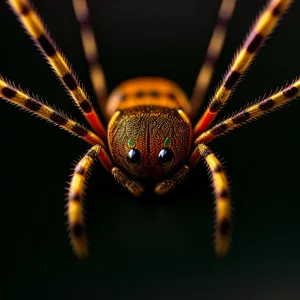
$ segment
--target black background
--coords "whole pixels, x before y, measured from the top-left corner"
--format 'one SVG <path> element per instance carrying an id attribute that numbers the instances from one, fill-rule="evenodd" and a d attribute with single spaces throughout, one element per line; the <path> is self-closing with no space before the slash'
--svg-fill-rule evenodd
<path id="1" fill-rule="evenodd" d="M 90 243 L 90 260 L 82 262 L 76 259 L 69 245 L 64 216 L 64 198 L 72 164 L 90 147 L 82 141 L 0 100 L 1 156 L 1 248 L 4 252 L 1 265 L 3 299 L 112 299 L 237 299 L 300 299 L 300 288 L 299 159 L 300 146 L 298 125 L 300 105 L 297 100 L 293 104 L 216 140 L 211 146 L 223 159 L 231 184 L 231 192 L 235 210 L 232 248 L 228 257 L 221 260 L 215 257 L 212 244 L 213 198 L 205 166 L 201 165 L 189 175 L 186 181 L 162 200 L 151 194 L 138 200 L 134 199 L 97 164 L 88 185 L 86 201 L 88 234 Z M 128 78 L 144 75 L 157 75 L 175 80 L 190 96 L 214 25 L 220 1 L 182 1 L 90 0 L 89 5 L 109 90 Z M 83 121 L 74 105 L 20 26 L 5 2 L 0 0 L 0 73 L 51 104 L 66 111 L 77 119 Z M 294 5 L 262 50 L 220 118 L 290 81 L 299 74 L 299 50 L 300 2 L 295 0 Z M 94 98 L 71 1 L 58 1 L 36 0 L 34 2 L 59 46 L 67 56 L 92 98 Z M 253 20 L 264 4 L 263 0 L 239 1 L 229 28 L 229 35 L 217 67 L 210 94 L 219 81 Z"/>

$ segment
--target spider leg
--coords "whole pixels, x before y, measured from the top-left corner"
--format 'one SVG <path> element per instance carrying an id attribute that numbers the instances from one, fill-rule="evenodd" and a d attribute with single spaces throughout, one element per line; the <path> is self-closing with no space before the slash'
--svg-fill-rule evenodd
<path id="1" fill-rule="evenodd" d="M 4 81 L 0 78 L 0 97 L 6 100 L 10 103 L 15 104 L 36 115 L 37 115 L 53 124 L 58 126 L 63 129 L 81 138 L 85 141 L 93 145 L 98 144 L 104 146 L 104 142 L 95 134 L 76 122 L 70 119 L 63 114 L 58 112 L 49 106 L 29 96 L 24 92 L 17 89 L 13 87 Z"/>
<path id="2" fill-rule="evenodd" d="M 161 196 L 167 193 L 171 190 L 178 184 L 183 180 L 184 180 L 187 175 L 189 171 L 189 167 L 186 165 L 184 165 L 169 179 L 167 179 L 157 184 L 155 188 L 155 193 Z"/>
<path id="3" fill-rule="evenodd" d="M 88 6 L 86 0 L 73 0 L 73 4 L 75 13 L 80 26 L 81 37 L 84 50 L 89 66 L 90 70 L 90 75 L 92 83 L 94 90 L 102 111 L 103 115 L 106 116 L 105 110 L 106 106 L 107 95 L 106 88 L 106 83 L 104 73 L 99 61 L 97 46 L 95 36 L 92 30 L 90 22 Z"/>
<path id="4" fill-rule="evenodd" d="M 72 244 L 75 252 L 78 257 L 82 258 L 88 256 L 87 240 L 85 234 L 83 218 L 83 198 L 85 182 L 88 176 L 88 172 L 97 156 L 101 164 L 108 172 L 112 172 L 114 168 L 112 163 L 104 147 L 100 145 L 94 145 L 77 164 L 74 170 L 74 172 L 70 183 L 70 187 L 68 195 L 67 212 L 69 224 L 69 230 Z"/>
<path id="5" fill-rule="evenodd" d="M 32 38 L 52 67 L 60 80 L 64 85 L 71 96 L 87 120 L 100 138 L 106 139 L 106 131 L 95 111 L 88 97 L 78 82 L 71 68 L 68 64 L 62 53 L 57 49 L 53 41 L 47 32 L 40 18 L 33 8 L 27 0 L 9 0 L 8 2 L 27 31 Z"/>
<path id="6" fill-rule="evenodd" d="M 223 81 L 215 93 L 207 109 L 201 118 L 194 127 L 195 138 L 209 127 L 216 117 L 221 108 L 229 98 L 234 88 L 240 79 L 242 74 L 246 71 L 252 61 L 265 40 L 272 32 L 279 20 L 282 14 L 286 11 L 292 0 L 271 0 L 268 5 L 264 10 L 255 23 L 252 29 L 240 50 L 234 59 Z"/>
<path id="7" fill-rule="evenodd" d="M 68 195 L 67 211 L 70 236 L 74 251 L 77 256 L 81 258 L 86 257 L 88 254 L 87 239 L 85 234 L 84 225 L 83 202 L 84 187 L 88 172 L 101 150 L 102 147 L 100 145 L 96 145 L 91 148 L 79 162 L 76 166 L 70 183 L 70 187 Z"/>
<path id="8" fill-rule="evenodd" d="M 200 70 L 194 89 L 191 99 L 192 113 L 192 117 L 195 117 L 204 101 L 206 94 L 214 72 L 215 65 L 220 55 L 221 51 L 223 47 L 226 36 L 226 32 L 228 23 L 231 18 L 234 9 L 236 4 L 236 0 L 223 0 L 220 7 L 215 27 L 209 44 L 204 62 Z"/>
<path id="9" fill-rule="evenodd" d="M 212 177 L 212 183 L 214 188 L 215 196 L 216 221 L 215 234 L 215 251 L 218 256 L 223 256 L 227 254 L 229 247 L 230 243 L 231 213 L 231 202 L 230 204 L 228 185 L 227 179 L 221 163 L 217 158 L 207 146 L 203 144 L 199 144 L 195 149 L 192 154 L 190 158 L 190 162 L 192 166 L 195 166 L 198 162 L 200 158 L 204 158 L 210 170 Z"/>
<path id="10" fill-rule="evenodd" d="M 126 174 L 117 167 L 114 166 L 105 148 L 102 146 L 100 152 L 99 150 L 98 158 L 100 162 L 107 172 L 111 173 L 117 182 L 119 183 L 126 189 L 135 196 L 138 197 L 143 193 L 144 189 L 142 185 L 138 182 L 129 178 Z"/>
<path id="11" fill-rule="evenodd" d="M 283 89 L 276 93 L 264 99 L 253 105 L 248 107 L 240 112 L 214 126 L 213 128 L 203 133 L 196 139 L 195 144 L 200 144 L 204 143 L 206 144 L 210 142 L 217 137 L 224 134 L 237 127 L 268 112 L 273 110 L 278 107 L 283 105 L 300 95 L 300 77 L 294 83 L 290 84 L 287 88 Z"/>
<path id="12" fill-rule="evenodd" d="M 120 170 L 116 167 L 113 167 L 112 163 L 104 148 L 98 144 L 92 147 L 78 163 L 75 168 L 71 181 L 68 196 L 67 212 L 69 225 L 68 227 L 74 251 L 79 258 L 83 258 L 88 256 L 88 248 L 84 225 L 83 202 L 83 198 L 85 182 L 90 168 L 97 157 L 104 168 L 114 176 L 116 180 L 120 182 L 127 189 L 136 196 L 139 196 L 143 191 L 143 187 L 138 183 L 130 179 Z"/>

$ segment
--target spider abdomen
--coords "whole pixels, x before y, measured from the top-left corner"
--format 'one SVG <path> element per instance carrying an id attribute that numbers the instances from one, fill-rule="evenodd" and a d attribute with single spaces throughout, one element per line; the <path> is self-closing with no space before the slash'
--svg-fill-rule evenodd
<path id="1" fill-rule="evenodd" d="M 172 81 L 158 77 L 138 77 L 125 81 L 116 88 L 113 91 L 109 97 L 107 104 L 107 109 L 106 111 L 108 118 L 111 118 L 116 111 L 136 107 L 141 105 L 146 106 L 151 105 L 175 109 L 182 109 L 189 117 L 191 108 L 190 103 L 186 95 L 180 87 Z"/>

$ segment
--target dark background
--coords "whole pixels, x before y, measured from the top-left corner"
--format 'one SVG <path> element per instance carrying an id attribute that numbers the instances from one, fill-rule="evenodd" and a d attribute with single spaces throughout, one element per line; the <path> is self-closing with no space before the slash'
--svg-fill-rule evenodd
<path id="1" fill-rule="evenodd" d="M 1 272 L 4 276 L 1 282 L 1 299 L 115 299 L 261 299 L 300 299 L 300 290 L 299 157 L 299 119 L 300 103 L 296 102 L 269 116 L 236 130 L 212 143 L 211 147 L 223 158 L 230 179 L 234 212 L 233 244 L 229 256 L 220 260 L 215 257 L 212 244 L 213 212 L 213 197 L 205 167 L 201 165 L 189 175 L 187 180 L 174 191 L 162 199 L 151 194 L 138 200 L 134 199 L 97 164 L 88 186 L 86 201 L 88 234 L 90 243 L 90 260 L 78 261 L 69 245 L 64 216 L 64 198 L 72 164 L 90 147 L 82 141 L 0 100 L 1 156 L 1 249 L 5 251 L 1 256 Z M 101 62 L 105 70 L 109 90 L 128 78 L 144 75 L 158 75 L 174 80 L 190 95 L 207 47 L 221 1 L 183 1 L 89 0 L 91 16 L 100 48 Z M 83 119 L 28 37 L 24 33 L 4 0 L 0 2 L 0 73 L 51 104 L 66 111 L 80 121 Z M 247 75 L 222 113 L 221 119 L 237 109 L 299 76 L 299 50 L 300 2 L 295 0 L 293 6 L 255 61 Z M 58 1 L 36 0 L 34 2 L 59 46 L 67 56 L 92 98 L 94 98 L 71 1 Z M 210 94 L 220 79 L 253 20 L 264 4 L 264 0 L 246 1 L 239 0 L 229 28 L 229 35 L 217 67 Z"/>

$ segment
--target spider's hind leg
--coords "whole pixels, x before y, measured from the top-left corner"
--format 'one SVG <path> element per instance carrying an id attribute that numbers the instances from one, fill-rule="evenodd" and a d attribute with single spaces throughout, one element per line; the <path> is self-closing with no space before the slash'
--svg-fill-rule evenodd
<path id="1" fill-rule="evenodd" d="M 89 14 L 88 6 L 86 0 L 73 0 L 74 9 L 80 28 L 82 42 L 86 58 L 89 65 L 90 76 L 95 93 L 102 112 L 103 116 L 107 118 L 106 111 L 107 94 L 106 87 L 106 82 L 104 73 L 101 65 L 99 61 L 96 39 L 92 29 Z"/>
<path id="2" fill-rule="evenodd" d="M 57 48 L 54 42 L 47 31 L 41 19 L 28 0 L 7 0 L 13 10 L 28 33 L 44 55 L 62 83 L 86 119 L 99 137 L 106 140 L 106 131 L 104 126 L 100 120 L 82 86 L 80 85 L 78 80 L 64 56 Z"/>
<path id="3" fill-rule="evenodd" d="M 248 35 L 243 45 L 233 60 L 230 67 L 221 84 L 216 91 L 207 109 L 194 128 L 194 132 L 196 137 L 209 128 L 223 106 L 231 95 L 235 87 L 245 72 L 248 68 L 261 47 L 263 43 L 272 32 L 283 14 L 288 8 L 292 1 L 290 0 L 270 0 L 268 5 L 263 11 L 255 23 L 251 31 Z"/>
<path id="4" fill-rule="evenodd" d="M 223 47 L 226 36 L 227 27 L 228 23 L 231 18 L 234 9 L 236 4 L 236 0 L 223 0 L 220 7 L 215 27 L 208 47 L 205 59 L 199 73 L 194 89 L 193 94 L 191 98 L 192 114 L 192 118 L 196 117 L 200 108 L 205 100 L 206 93 L 213 76 L 215 65 L 219 57 Z"/>

